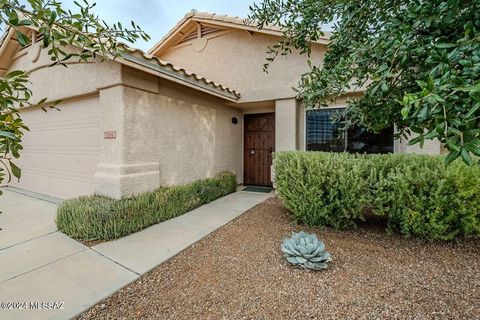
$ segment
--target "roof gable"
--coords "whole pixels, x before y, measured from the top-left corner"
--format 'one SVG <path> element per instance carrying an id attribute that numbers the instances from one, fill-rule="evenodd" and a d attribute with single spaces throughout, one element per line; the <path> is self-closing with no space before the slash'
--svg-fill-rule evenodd
<path id="1" fill-rule="evenodd" d="M 157 43 L 148 51 L 149 54 L 158 55 L 166 51 L 167 49 L 182 43 L 210 33 L 232 30 L 233 29 L 242 29 L 249 32 L 255 32 L 273 35 L 280 37 L 283 35 L 281 28 L 274 26 L 266 26 L 261 29 L 251 25 L 246 24 L 245 19 L 224 15 L 220 15 L 211 13 L 199 12 L 193 9 L 181 20 Z M 325 36 L 320 39 L 317 43 L 324 44 L 328 44 L 331 33 L 325 33 Z"/>

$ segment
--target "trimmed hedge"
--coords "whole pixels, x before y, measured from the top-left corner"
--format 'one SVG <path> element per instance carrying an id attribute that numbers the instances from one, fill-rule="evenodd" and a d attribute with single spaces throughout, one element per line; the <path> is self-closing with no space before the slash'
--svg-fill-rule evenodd
<path id="1" fill-rule="evenodd" d="M 277 192 L 287 208 L 292 211 L 296 219 L 312 226 L 329 226 L 340 229 L 356 227 L 358 222 L 364 221 L 366 212 L 388 217 L 388 233 L 399 232 L 407 236 L 413 236 L 433 240 L 451 240 L 459 236 L 474 237 L 480 236 L 480 165 L 469 167 L 458 160 L 446 167 L 442 156 L 416 155 L 412 154 L 378 155 L 358 155 L 342 153 L 304 152 L 282 152 L 274 154 L 275 181 Z"/>
<path id="2" fill-rule="evenodd" d="M 56 222 L 59 230 L 76 239 L 87 240 L 110 240 L 122 237 L 144 229 L 155 224 L 178 216 L 221 197 L 236 191 L 237 184 L 235 174 L 228 172 L 223 172 L 212 178 L 197 181 L 183 185 L 168 187 L 162 187 L 153 192 L 149 192 L 132 197 L 117 200 L 102 196 L 89 196 L 63 201 L 58 208 Z"/>

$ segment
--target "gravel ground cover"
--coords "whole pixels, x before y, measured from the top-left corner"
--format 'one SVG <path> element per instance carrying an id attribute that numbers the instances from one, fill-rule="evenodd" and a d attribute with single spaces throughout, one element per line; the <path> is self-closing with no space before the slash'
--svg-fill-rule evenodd
<path id="1" fill-rule="evenodd" d="M 295 224 L 278 199 L 269 199 L 232 222 L 145 275 L 138 280 L 81 315 L 78 319 L 480 319 L 480 240 L 463 240 L 458 243 L 430 243 L 386 234 L 381 222 L 370 223 L 351 231 L 338 231 L 330 229 L 311 229 Z M 293 231 L 307 230 L 317 233 L 334 257 L 329 270 L 318 272 L 306 271 L 292 267 L 283 259 L 280 247 L 281 241 Z"/>

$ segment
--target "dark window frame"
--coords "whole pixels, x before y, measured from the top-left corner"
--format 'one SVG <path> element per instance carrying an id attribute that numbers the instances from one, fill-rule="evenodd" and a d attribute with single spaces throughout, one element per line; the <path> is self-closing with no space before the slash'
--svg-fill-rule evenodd
<path id="1" fill-rule="evenodd" d="M 341 143 L 342 139 L 338 139 L 340 142 L 342 149 L 339 148 L 335 149 L 338 145 L 333 148 L 329 150 L 315 150 L 309 149 L 309 145 L 308 141 L 309 133 L 308 127 L 309 123 L 308 114 L 309 112 L 324 111 L 337 111 L 341 110 L 345 108 L 345 106 L 336 106 L 332 107 L 326 107 L 318 109 L 305 110 L 304 115 L 304 151 L 312 151 L 335 152 L 365 153 L 377 153 L 382 154 L 395 153 L 395 149 L 394 136 L 395 130 L 393 126 L 385 130 L 391 131 L 389 139 L 387 139 L 373 148 L 383 149 L 378 152 L 374 152 L 373 150 L 361 152 L 362 151 L 351 151 L 354 145 L 354 143 L 349 144 L 349 136 L 352 132 L 348 132 L 343 135 L 343 144 Z M 330 142 L 326 141 L 327 145 Z M 360 128 L 356 128 L 357 131 Z M 367 137 L 367 141 L 369 140 Z"/>

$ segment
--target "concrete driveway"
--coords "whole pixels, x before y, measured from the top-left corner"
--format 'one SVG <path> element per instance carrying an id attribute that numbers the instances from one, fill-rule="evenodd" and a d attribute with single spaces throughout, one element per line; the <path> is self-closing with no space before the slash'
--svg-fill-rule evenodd
<path id="1" fill-rule="evenodd" d="M 78 242 L 71 239 L 58 231 L 55 224 L 56 204 L 6 190 L 0 198 L 0 229 L 0 268 L 0 319 L 68 319 L 83 311 L 139 277 L 139 275 L 121 266 Z"/>

